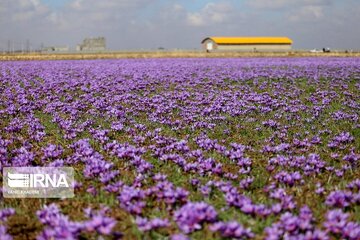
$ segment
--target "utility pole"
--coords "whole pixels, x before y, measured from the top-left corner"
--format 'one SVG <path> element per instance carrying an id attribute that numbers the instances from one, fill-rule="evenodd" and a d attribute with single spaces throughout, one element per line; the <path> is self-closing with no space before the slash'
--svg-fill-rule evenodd
<path id="1" fill-rule="evenodd" d="M 26 52 L 28 52 L 29 54 L 30 50 L 30 42 L 28 38 L 26 41 Z"/>
<path id="2" fill-rule="evenodd" d="M 7 52 L 10 53 L 11 47 L 11 42 L 12 41 L 8 40 L 8 45 Z"/>

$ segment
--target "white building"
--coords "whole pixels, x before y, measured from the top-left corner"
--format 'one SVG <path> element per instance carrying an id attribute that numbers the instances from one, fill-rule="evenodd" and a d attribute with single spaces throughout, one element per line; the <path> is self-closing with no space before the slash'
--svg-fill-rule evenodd
<path id="1" fill-rule="evenodd" d="M 40 50 L 43 52 L 69 52 L 70 48 L 69 50 L 69 46 L 47 46 L 49 47 L 44 47 Z"/>
<path id="2" fill-rule="evenodd" d="M 77 45 L 76 50 L 79 51 L 105 51 L 106 49 L 106 41 L 104 37 L 100 37 L 96 38 L 85 38 L 82 43 Z"/>

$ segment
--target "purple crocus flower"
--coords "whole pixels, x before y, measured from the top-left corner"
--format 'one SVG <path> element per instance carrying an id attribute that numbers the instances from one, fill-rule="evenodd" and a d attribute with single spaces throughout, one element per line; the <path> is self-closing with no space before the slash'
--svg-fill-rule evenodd
<path id="1" fill-rule="evenodd" d="M 4 208 L 6 209 L 1 209 L 0 212 L 0 221 L 3 222 L 7 220 L 7 218 L 15 214 L 15 210 L 12 208 Z"/>
<path id="2" fill-rule="evenodd" d="M 3 240 L 11 240 L 13 239 L 11 235 L 7 234 L 7 230 L 5 226 L 1 225 L 0 226 L 0 239 Z"/>
<path id="3" fill-rule="evenodd" d="M 113 218 L 107 217 L 101 214 L 97 214 L 93 216 L 92 217 L 92 218 L 84 223 L 84 227 L 88 232 L 94 231 L 98 232 L 100 234 L 105 235 L 109 235 L 116 224 L 116 222 Z"/>
<path id="4" fill-rule="evenodd" d="M 323 224 L 327 231 L 332 232 L 330 233 L 338 234 L 342 232 L 345 227 L 346 226 L 349 215 L 350 214 L 344 213 L 341 209 L 337 209 L 335 210 L 331 210 L 326 213 L 326 220 Z"/>
<path id="5" fill-rule="evenodd" d="M 170 239 L 173 240 L 189 240 L 191 239 L 187 236 L 183 234 L 179 233 L 180 234 L 175 234 L 171 235 Z"/>
<path id="6" fill-rule="evenodd" d="M 202 228 L 201 224 L 205 222 L 211 222 L 215 221 L 217 217 L 217 213 L 213 207 L 204 202 L 189 202 L 182 207 L 174 213 L 174 220 L 178 225 L 180 229 L 186 233 L 189 233 Z"/>
<path id="7" fill-rule="evenodd" d="M 222 237 L 237 239 L 244 239 L 253 238 L 254 236 L 250 229 L 245 229 L 242 225 L 235 221 L 232 221 L 228 222 L 218 222 L 214 224 L 210 225 L 209 229 L 214 232 L 219 232 Z"/>
<path id="8" fill-rule="evenodd" d="M 335 207 L 342 208 L 347 207 L 351 204 L 353 197 L 352 193 L 349 191 L 342 191 L 338 190 L 340 191 L 334 191 L 329 194 L 326 199 L 326 205 L 333 207 Z"/>
<path id="9" fill-rule="evenodd" d="M 143 208 L 146 204 L 143 200 L 145 197 L 145 192 L 140 189 L 135 188 L 131 186 L 124 186 L 119 196 L 118 195 L 118 199 L 120 203 L 120 207 L 121 207 L 131 213 L 135 214 L 139 214 L 141 213 Z"/>
<path id="10" fill-rule="evenodd" d="M 141 231 L 150 231 L 158 228 L 167 227 L 170 225 L 169 221 L 166 219 L 154 218 L 150 220 L 149 220 L 146 218 L 144 218 L 137 216 L 135 221 Z"/>

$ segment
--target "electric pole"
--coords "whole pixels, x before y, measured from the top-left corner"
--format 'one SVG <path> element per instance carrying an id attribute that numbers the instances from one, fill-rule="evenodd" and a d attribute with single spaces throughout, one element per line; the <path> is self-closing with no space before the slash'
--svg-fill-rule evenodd
<path id="1" fill-rule="evenodd" d="M 26 52 L 30 52 L 30 42 L 28 38 L 26 41 Z"/>

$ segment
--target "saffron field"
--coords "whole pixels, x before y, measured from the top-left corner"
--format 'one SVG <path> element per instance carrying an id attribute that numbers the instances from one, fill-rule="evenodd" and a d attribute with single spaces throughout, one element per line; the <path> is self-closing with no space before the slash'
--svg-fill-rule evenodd
<path id="1" fill-rule="evenodd" d="M 0 239 L 200 239 L 356 239 L 360 238 L 360 58 L 284 58 L 192 59 L 141 59 L 66 61 L 34 61 L 0 62 L 0 168 L 8 166 L 69 166 L 75 169 L 75 197 L 67 199 L 16 199 L 0 198 Z"/>

